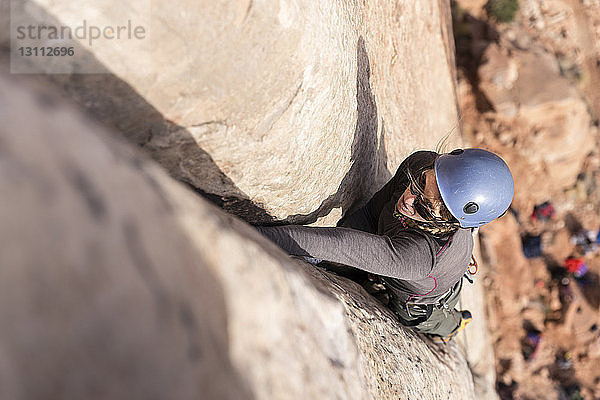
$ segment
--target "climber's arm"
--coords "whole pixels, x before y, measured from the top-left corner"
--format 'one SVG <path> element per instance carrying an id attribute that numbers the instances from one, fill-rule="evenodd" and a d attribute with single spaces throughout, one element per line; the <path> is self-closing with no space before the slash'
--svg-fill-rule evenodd
<path id="1" fill-rule="evenodd" d="M 260 232 L 273 241 L 290 254 L 300 256 L 306 256 L 347 265 L 379 275 L 408 280 L 426 276 L 432 268 L 433 256 L 432 250 L 427 241 L 420 235 L 407 232 L 404 236 L 392 238 L 346 228 L 311 227 L 296 225 L 276 227 L 256 227 Z"/>

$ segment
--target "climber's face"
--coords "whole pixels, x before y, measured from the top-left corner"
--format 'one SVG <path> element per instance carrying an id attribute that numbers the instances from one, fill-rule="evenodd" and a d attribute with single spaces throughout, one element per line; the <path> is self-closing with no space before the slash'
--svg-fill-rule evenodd
<path id="1" fill-rule="evenodd" d="M 439 214 L 440 205 L 443 204 L 436 180 L 435 174 L 433 170 L 428 170 L 421 175 L 420 179 L 416 182 L 412 182 L 407 188 L 397 202 L 396 209 L 402 214 L 413 219 L 420 221 L 442 220 Z"/>

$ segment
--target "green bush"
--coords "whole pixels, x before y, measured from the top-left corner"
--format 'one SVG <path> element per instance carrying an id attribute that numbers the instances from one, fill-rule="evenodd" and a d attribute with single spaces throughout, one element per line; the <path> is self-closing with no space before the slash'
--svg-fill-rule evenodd
<path id="1" fill-rule="evenodd" d="M 489 0 L 486 6 L 487 11 L 489 16 L 499 22 L 510 22 L 514 20 L 515 15 L 519 8 L 518 0 Z"/>

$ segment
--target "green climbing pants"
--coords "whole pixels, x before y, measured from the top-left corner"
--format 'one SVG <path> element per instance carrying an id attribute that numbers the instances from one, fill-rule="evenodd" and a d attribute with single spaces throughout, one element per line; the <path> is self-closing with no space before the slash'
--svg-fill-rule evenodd
<path id="1" fill-rule="evenodd" d="M 424 322 L 417 322 L 426 316 L 426 308 L 423 306 L 417 306 L 398 301 L 392 298 L 390 301 L 389 306 L 399 318 L 400 322 L 420 332 L 431 335 L 435 335 L 443 337 L 447 336 L 459 327 L 461 319 L 461 313 L 454 309 L 459 300 L 462 287 L 462 278 L 453 288 L 450 295 L 445 301 L 446 307 L 442 307 L 439 305 L 434 305 L 430 316 Z"/>

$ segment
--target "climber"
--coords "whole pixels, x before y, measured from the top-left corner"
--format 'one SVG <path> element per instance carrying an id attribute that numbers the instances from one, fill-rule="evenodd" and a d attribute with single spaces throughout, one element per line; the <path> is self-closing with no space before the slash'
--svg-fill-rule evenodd
<path id="1" fill-rule="evenodd" d="M 573 275 L 577 282 L 583 285 L 588 284 L 588 275 L 587 275 L 589 271 L 584 259 L 580 254 L 573 254 L 566 258 L 564 263 L 564 267 L 569 273 Z"/>
<path id="2" fill-rule="evenodd" d="M 538 220 L 543 222 L 552 219 L 555 215 L 555 210 L 552 204 L 548 201 L 544 202 L 544 203 L 534 206 L 534 209 L 530 217 L 534 220 Z"/>
<path id="3" fill-rule="evenodd" d="M 472 256 L 473 242 L 472 231 L 504 214 L 512 201 L 514 190 L 513 178 L 508 167 L 499 156 L 481 149 L 457 149 L 446 155 L 424 150 L 415 152 L 402 162 L 394 177 L 368 201 L 366 205 L 344 216 L 335 227 L 312 227 L 296 225 L 257 227 L 259 231 L 290 254 L 326 261 L 329 268 L 340 274 L 369 285 L 375 282 L 387 292 L 387 305 L 403 324 L 428 335 L 438 342 L 447 342 L 471 320 L 470 312 L 454 310 L 462 287 L 462 278 L 467 272 Z"/>
<path id="4" fill-rule="evenodd" d="M 598 245 L 596 242 L 596 232 L 590 230 L 580 229 L 572 234 L 569 240 L 575 247 L 578 253 L 584 256 L 589 253 L 597 253 L 598 249 Z"/>
<path id="5" fill-rule="evenodd" d="M 522 247 L 523 253 L 526 258 L 533 258 L 542 257 L 543 253 L 542 248 L 542 235 L 534 235 L 527 233 L 522 238 Z"/>

